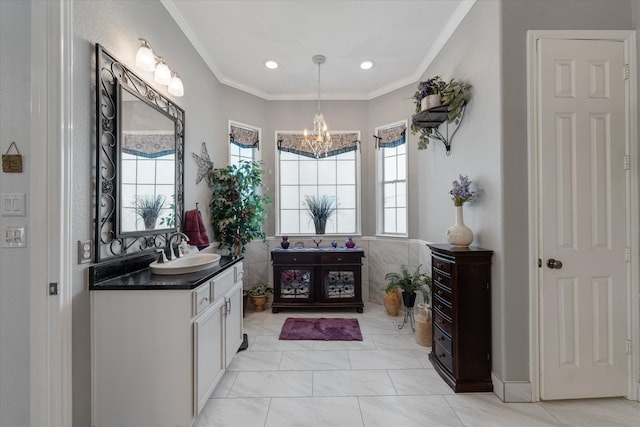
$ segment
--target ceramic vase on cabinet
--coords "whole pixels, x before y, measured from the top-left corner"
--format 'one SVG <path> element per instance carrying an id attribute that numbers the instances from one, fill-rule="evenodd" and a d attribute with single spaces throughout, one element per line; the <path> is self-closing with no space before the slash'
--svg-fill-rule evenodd
<path id="1" fill-rule="evenodd" d="M 473 239 L 473 234 L 472 230 L 467 227 L 464 223 L 463 218 L 463 206 L 456 206 L 456 221 L 454 225 L 447 230 L 447 239 L 449 243 L 453 246 L 462 247 L 468 247 L 472 243 Z"/>

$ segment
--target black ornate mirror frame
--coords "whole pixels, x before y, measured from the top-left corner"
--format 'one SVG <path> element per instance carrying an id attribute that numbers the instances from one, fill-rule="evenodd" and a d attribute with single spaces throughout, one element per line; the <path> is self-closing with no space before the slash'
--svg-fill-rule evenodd
<path id="1" fill-rule="evenodd" d="M 180 229 L 184 211 L 183 195 L 184 191 L 184 110 L 157 91 L 118 60 L 100 45 L 96 44 L 96 192 L 95 262 L 134 255 L 166 247 L 169 236 L 172 232 Z M 120 147 L 117 118 L 120 105 L 117 92 L 119 84 L 136 93 L 148 103 L 165 112 L 176 121 L 176 141 L 175 227 L 156 231 L 142 231 L 138 234 L 129 232 L 126 236 L 118 236 L 118 151 Z"/>

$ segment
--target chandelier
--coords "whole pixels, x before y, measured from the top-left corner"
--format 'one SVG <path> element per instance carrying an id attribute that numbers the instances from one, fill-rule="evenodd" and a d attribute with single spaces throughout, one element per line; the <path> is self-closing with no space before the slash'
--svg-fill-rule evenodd
<path id="1" fill-rule="evenodd" d="M 313 121 L 314 125 L 313 134 L 309 136 L 306 129 L 304 131 L 303 145 L 307 146 L 312 151 L 316 158 L 320 158 L 323 152 L 325 156 L 332 145 L 331 137 L 327 129 L 327 126 L 323 115 L 320 110 L 320 65 L 326 62 L 326 57 L 322 55 L 315 55 L 312 59 L 313 63 L 318 65 L 318 91 L 317 112 L 314 117 Z"/>

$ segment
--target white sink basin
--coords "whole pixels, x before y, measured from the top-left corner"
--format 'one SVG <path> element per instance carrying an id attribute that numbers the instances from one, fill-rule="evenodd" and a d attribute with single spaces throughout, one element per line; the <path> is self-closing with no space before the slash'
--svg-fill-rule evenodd
<path id="1" fill-rule="evenodd" d="M 156 261 L 152 262 L 149 266 L 151 269 L 152 273 L 160 275 L 175 275 L 195 272 L 207 269 L 219 263 L 221 257 L 219 254 L 209 253 L 196 253 L 194 254 L 187 255 L 181 258 L 160 264 Z"/>

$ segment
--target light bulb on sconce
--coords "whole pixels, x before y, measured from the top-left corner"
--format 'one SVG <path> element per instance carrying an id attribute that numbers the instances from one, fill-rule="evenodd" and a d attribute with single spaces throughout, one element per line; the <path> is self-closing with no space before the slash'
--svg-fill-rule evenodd
<path id="1" fill-rule="evenodd" d="M 170 94 L 177 97 L 182 97 L 184 94 L 184 89 L 183 84 L 178 74 L 174 72 L 173 71 L 171 79 L 168 85 L 168 90 L 169 94 Z"/>
<path id="2" fill-rule="evenodd" d="M 171 79 L 171 72 L 164 59 L 160 58 L 159 62 L 156 67 L 154 75 L 154 80 L 159 84 L 164 85 L 168 85 Z"/>
<path id="3" fill-rule="evenodd" d="M 144 71 L 150 72 L 154 72 L 154 79 L 157 83 L 168 87 L 168 93 L 179 98 L 184 95 L 184 89 L 183 84 L 177 73 L 170 69 L 163 58 L 158 56 L 153 49 L 147 39 L 139 38 L 141 45 L 136 54 L 136 67 Z"/>

